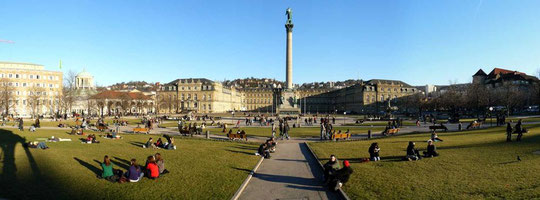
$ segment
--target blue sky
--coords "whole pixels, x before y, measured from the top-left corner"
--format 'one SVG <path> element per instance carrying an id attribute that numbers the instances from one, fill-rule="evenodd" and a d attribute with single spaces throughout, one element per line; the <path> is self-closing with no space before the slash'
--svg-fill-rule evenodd
<path id="1" fill-rule="evenodd" d="M 285 8 L 292 7 L 295 26 L 293 34 L 293 49 L 294 83 L 352 79 L 398 79 L 414 85 L 435 84 L 447 84 L 451 82 L 469 82 L 473 74 L 480 68 L 488 71 L 495 67 L 507 68 L 534 74 L 540 67 L 540 1 L 490 1 L 486 0 L 424 1 L 269 1 L 255 0 L 233 1 L 117 1 L 46 1 L 2 0 L 0 4 L 0 40 L 11 40 L 14 44 L 0 43 L 0 60 L 37 63 L 45 65 L 47 69 L 58 70 L 58 62 L 62 58 L 64 72 L 71 70 L 80 71 L 84 68 L 94 75 L 98 84 L 105 85 L 123 81 L 138 80 L 168 82 L 178 78 L 201 77 L 218 80 L 252 77 L 265 77 L 285 80 Z"/>

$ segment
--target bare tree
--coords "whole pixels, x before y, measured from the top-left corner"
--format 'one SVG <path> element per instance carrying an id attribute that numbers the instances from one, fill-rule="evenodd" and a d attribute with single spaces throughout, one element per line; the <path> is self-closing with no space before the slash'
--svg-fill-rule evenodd
<path id="1" fill-rule="evenodd" d="M 63 79 L 64 83 L 62 99 L 65 113 L 73 111 L 72 110 L 72 108 L 75 101 L 76 80 L 76 72 L 69 70 L 68 72 L 64 74 L 64 78 Z"/>
<path id="2" fill-rule="evenodd" d="M 43 106 L 43 102 L 42 98 L 44 90 L 43 88 L 35 86 L 34 86 L 29 90 L 29 94 L 27 96 L 27 100 L 32 118 L 36 118 L 35 117 L 40 115 L 41 113 L 41 106 Z"/>
<path id="3" fill-rule="evenodd" d="M 497 88 L 496 92 L 498 97 L 499 97 L 498 102 L 506 107 L 506 115 L 509 116 L 513 112 L 514 108 L 518 106 L 523 104 L 525 99 L 523 93 L 518 86 L 514 85 L 510 83 L 506 83 L 501 87 Z"/>
<path id="4" fill-rule="evenodd" d="M 120 105 L 122 109 L 123 115 L 126 115 L 131 109 L 130 110 L 131 104 L 131 97 L 126 93 L 122 93 L 119 97 L 120 101 Z"/>
<path id="5" fill-rule="evenodd" d="M 2 110 L 2 111 L 5 115 L 9 115 L 10 114 L 10 110 L 15 107 L 15 96 L 14 91 L 15 93 L 15 88 L 13 87 L 11 82 L 7 79 L 6 78 L 2 78 L 1 80 L 0 78 L 0 106 Z"/>

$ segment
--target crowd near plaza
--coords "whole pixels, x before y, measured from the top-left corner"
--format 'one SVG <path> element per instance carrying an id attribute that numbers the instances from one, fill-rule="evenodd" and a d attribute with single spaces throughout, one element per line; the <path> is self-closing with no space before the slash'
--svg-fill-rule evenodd
<path id="1" fill-rule="evenodd" d="M 285 70 L 264 69 L 283 72 L 284 80 L 273 78 L 238 78 L 219 81 L 208 72 L 199 71 L 196 77 L 187 77 L 184 73 L 166 81 L 166 67 L 153 66 L 152 73 L 165 74 L 159 80 L 147 81 L 152 74 L 137 73 L 138 77 L 128 77 L 132 69 L 124 66 L 122 74 L 110 75 L 110 69 L 99 71 L 59 61 L 57 66 L 34 64 L 30 56 L 24 62 L 0 61 L 0 199 L 269 199 L 540 199 L 540 69 L 534 74 L 522 72 L 526 67 L 475 67 L 466 69 L 465 81 L 446 84 L 429 83 L 432 69 L 414 75 L 407 71 L 377 74 L 381 77 L 403 77 L 403 79 L 370 77 L 366 79 L 345 78 L 338 81 L 308 82 L 293 81 L 293 77 L 313 76 L 313 71 L 328 76 L 339 71 L 339 67 L 309 70 L 302 68 L 293 76 L 293 32 L 300 45 L 300 55 L 306 57 L 306 38 L 320 33 L 306 31 L 303 26 L 309 26 L 305 10 L 293 15 L 293 9 L 280 6 L 280 31 L 285 26 L 285 34 L 264 38 L 274 43 L 285 41 L 284 57 L 272 58 L 285 60 Z M 121 78 L 123 82 L 100 85 L 96 80 L 110 81 Z M 482 18 L 481 3 L 476 6 L 475 17 Z M 0 38 L 0 44 L 15 45 L 19 43 Z M 409 75 L 426 82 L 408 83 Z M 461 76 L 463 72 L 455 70 L 444 73 Z M 363 72 L 377 69 L 361 67 Z M 390 58 L 379 62 L 395 63 Z M 243 71 L 242 75 L 249 76 L 250 70 Z M 192 69 L 183 65 L 182 72 Z M 194 47 L 195 52 L 205 45 Z M 2 60 L 10 57 L 0 54 Z"/>

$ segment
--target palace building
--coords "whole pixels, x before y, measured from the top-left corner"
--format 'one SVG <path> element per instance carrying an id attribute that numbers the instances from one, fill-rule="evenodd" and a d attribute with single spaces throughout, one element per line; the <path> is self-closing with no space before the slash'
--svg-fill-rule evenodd
<path id="1" fill-rule="evenodd" d="M 274 94 L 276 89 L 280 88 L 281 82 L 269 79 L 244 79 L 226 82 L 222 83 L 200 78 L 198 79 L 178 79 L 166 84 L 159 85 L 156 99 L 160 113 L 178 113 L 182 112 L 213 113 L 236 111 L 243 111 L 267 113 L 275 113 L 278 100 Z M 378 111 L 389 103 L 396 103 L 403 97 L 415 94 L 420 90 L 401 81 L 375 79 L 367 81 L 350 81 L 337 83 L 303 84 L 296 89 L 297 104 L 303 113 L 323 113 L 346 112 L 365 113 Z"/>
<path id="2" fill-rule="evenodd" d="M 61 110 L 60 100 L 62 95 L 62 72 L 45 70 L 43 65 L 29 63 L 7 62 L 0 62 L 0 79 L 2 83 L 0 83 L 0 98 L 2 99 L 0 107 L 2 114 L 12 115 L 18 117 L 28 117 L 46 115 L 53 115 Z"/>

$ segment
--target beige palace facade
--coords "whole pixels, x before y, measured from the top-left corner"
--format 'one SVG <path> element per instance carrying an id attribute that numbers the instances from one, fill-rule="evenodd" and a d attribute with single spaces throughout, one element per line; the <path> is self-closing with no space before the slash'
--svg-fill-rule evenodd
<path id="1" fill-rule="evenodd" d="M 9 114 L 18 117 L 31 117 L 37 115 L 51 115 L 60 110 L 60 101 L 62 94 L 62 72 L 45 70 L 43 65 L 29 63 L 7 62 L 0 62 L 0 68 L 1 92 L 4 99 L 8 99 L 8 102 L 2 102 L 1 110 L 3 114 Z M 6 103 L 8 108 L 6 111 Z"/>

